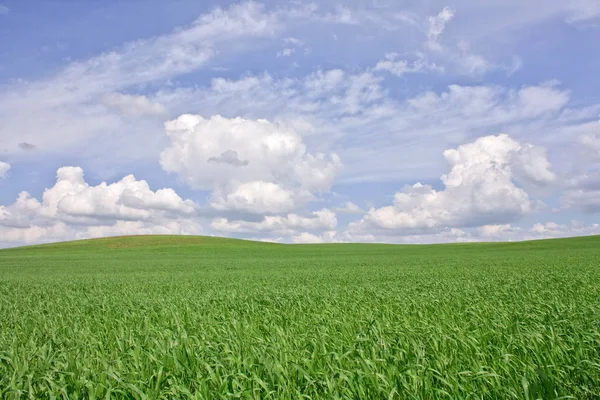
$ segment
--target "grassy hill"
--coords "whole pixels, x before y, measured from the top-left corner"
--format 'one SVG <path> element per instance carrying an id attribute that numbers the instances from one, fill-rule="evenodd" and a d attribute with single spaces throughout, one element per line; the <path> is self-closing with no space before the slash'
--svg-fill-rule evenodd
<path id="1" fill-rule="evenodd" d="M 525 242 L 436 245 L 390 245 L 362 244 L 286 245 L 209 237 L 141 236 L 97 239 L 0 250 L 0 398 L 218 398 L 355 398 L 556 398 L 564 395 L 590 399 L 600 397 L 600 236 Z"/>

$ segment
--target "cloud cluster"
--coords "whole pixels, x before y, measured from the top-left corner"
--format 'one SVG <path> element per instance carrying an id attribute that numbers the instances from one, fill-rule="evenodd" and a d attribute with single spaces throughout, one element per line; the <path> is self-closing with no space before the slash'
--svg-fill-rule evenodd
<path id="1" fill-rule="evenodd" d="M 535 209 L 535 204 L 523 189 L 517 185 L 519 177 L 538 184 L 546 184 L 554 181 L 556 177 L 550 169 L 550 164 L 546 159 L 543 150 L 530 145 L 522 145 L 505 134 L 480 138 L 475 141 L 444 152 L 444 156 L 450 165 L 449 173 L 441 177 L 445 189 L 438 191 L 431 186 L 419 183 L 404 187 L 402 191 L 395 194 L 393 205 L 380 208 L 371 208 L 361 220 L 351 226 L 351 230 L 361 231 L 374 229 L 395 231 L 399 233 L 424 232 L 436 229 L 476 226 L 513 221 Z"/>
<path id="2" fill-rule="evenodd" d="M 8 206 L 0 206 L 0 228 L 2 232 L 2 243 L 12 242 L 33 243 L 37 241 L 93 237 L 120 234 L 165 233 L 200 233 L 200 227 L 194 218 L 197 206 L 190 200 L 184 200 L 173 190 L 168 188 L 152 191 L 147 182 L 138 180 L 132 175 L 127 176 L 117 182 L 110 184 L 104 182 L 92 187 L 85 181 L 82 168 L 76 167 L 64 167 L 57 170 L 57 178 L 54 186 L 45 190 L 40 201 L 26 192 L 20 193 L 16 201 Z"/>
<path id="3" fill-rule="evenodd" d="M 88 185 L 79 167 L 60 168 L 56 183 L 38 200 L 23 192 L 13 205 L 0 206 L 1 239 L 15 243 L 132 233 L 199 233 L 199 218 L 210 218 L 209 228 L 215 232 L 297 242 L 380 241 L 400 242 L 489 240 L 554 236 L 569 232 L 592 232 L 598 227 L 545 223 L 526 229 L 510 224 L 542 207 L 535 195 L 555 190 L 548 200 L 562 205 L 564 212 L 600 213 L 600 168 L 586 165 L 573 153 L 578 136 L 593 162 L 600 160 L 600 142 L 596 122 L 600 105 L 570 103 L 571 93 L 553 81 L 510 88 L 480 82 L 486 72 L 500 68 L 515 70 L 521 65 L 517 55 L 482 53 L 498 42 L 487 40 L 499 29 L 508 32 L 521 24 L 566 18 L 572 23 L 600 16 L 593 1 L 492 1 L 485 3 L 495 11 L 482 13 L 472 0 L 458 0 L 450 8 L 439 5 L 411 8 L 410 4 L 388 2 L 385 8 L 366 6 L 361 2 L 336 7 L 330 3 L 282 6 L 271 9 L 252 1 L 208 11 L 187 26 L 153 38 L 134 41 L 92 58 L 70 62 L 62 69 L 38 80 L 9 82 L 0 89 L 0 140 L 10 161 L 41 156 L 83 155 L 89 164 L 101 158 L 102 168 L 124 167 L 141 159 L 154 162 L 162 149 L 159 164 L 207 200 L 200 206 L 169 189 L 151 190 L 147 183 L 130 175 L 112 184 Z M 221 56 L 224 63 L 255 48 L 263 45 L 273 60 L 311 49 L 311 59 L 329 50 L 338 68 L 313 70 L 296 64 L 289 70 L 262 71 L 264 59 L 254 58 L 250 69 L 235 59 L 223 78 L 210 62 Z M 347 192 L 364 189 L 355 185 L 366 181 L 413 182 L 426 182 L 407 185 L 394 196 L 393 204 L 364 211 L 350 200 L 335 208 L 328 193 L 334 184 L 349 185 Z M 388 76 L 432 72 L 430 89 Z M 340 31 L 352 40 L 354 53 L 367 57 L 356 63 L 337 57 L 348 43 Z M 206 66 L 193 87 L 176 77 L 196 72 Z M 439 185 L 431 184 L 447 167 L 433 156 L 442 150 L 449 169 Z M 339 230 L 336 212 L 359 220 Z M 0 161 L 0 178 L 5 177 L 11 165 Z M 453 75 L 461 75 L 460 84 L 447 85 Z M 510 67 L 500 67 L 504 56 L 514 61 Z M 317 65 L 333 65 L 322 57 Z M 555 188 L 565 189 L 560 200 Z"/>
<path id="4" fill-rule="evenodd" d="M 339 157 L 334 153 L 309 153 L 301 135 L 293 127 L 261 119 L 227 118 L 217 115 L 207 119 L 197 115 L 186 114 L 164 124 L 170 143 L 161 155 L 161 165 L 165 171 L 176 173 L 193 188 L 212 191 L 211 206 L 218 210 L 234 210 L 262 214 L 276 214 L 288 212 L 313 199 L 315 194 L 327 191 L 331 186 L 342 165 Z"/>
<path id="5" fill-rule="evenodd" d="M 260 233 L 266 233 L 286 236 L 295 234 L 300 231 L 332 231 L 336 229 L 337 225 L 337 219 L 335 213 L 328 209 L 321 209 L 323 210 L 313 212 L 310 216 L 307 217 L 295 214 L 291 214 L 275 216 L 266 216 L 261 220 L 257 222 L 245 221 L 237 220 L 231 221 L 225 218 L 217 218 L 212 221 L 211 227 L 218 232 L 239 233 L 249 233 L 253 234 Z"/>
<path id="6" fill-rule="evenodd" d="M 310 125 L 296 131 L 311 133 L 303 136 L 307 147 L 315 144 L 339 155 L 345 166 L 340 173 L 340 180 L 345 183 L 372 180 L 407 180 L 417 174 L 425 180 L 437 177 L 441 166 L 431 154 L 481 136 L 505 132 L 518 140 L 541 142 L 545 146 L 552 141 L 553 147 L 559 145 L 567 150 L 574 145 L 573 132 L 561 134 L 562 130 L 575 130 L 592 119 L 596 120 L 600 107 L 568 109 L 570 93 L 554 82 L 511 88 L 489 85 L 450 85 L 444 90 L 422 92 L 404 99 L 396 99 L 387 91 L 380 71 L 350 72 L 338 69 L 320 70 L 298 78 L 277 79 L 267 74 L 256 76 L 245 76 L 237 80 L 219 78 L 212 81 L 208 87 L 191 90 L 164 91 L 158 97 L 164 99 L 177 99 L 178 104 L 213 116 L 224 111 L 223 117 L 231 120 L 242 114 L 246 120 L 303 121 Z M 227 150 L 237 151 L 239 160 L 251 162 L 236 149 L 225 147 L 220 152 L 209 156 L 217 158 Z"/>
<path id="7" fill-rule="evenodd" d="M 600 224 L 586 224 L 580 221 L 573 221 L 569 223 L 558 223 L 550 221 L 551 222 L 537 223 L 527 228 L 512 226 L 510 224 L 482 226 L 468 238 L 472 241 L 508 241 L 531 240 L 579 236 L 595 235 L 600 234 Z"/>
<path id="8" fill-rule="evenodd" d="M 227 8 L 216 8 L 200 16 L 191 25 L 179 28 L 170 33 L 152 38 L 130 42 L 116 49 L 85 60 L 71 62 L 66 67 L 45 79 L 30 82 L 18 81 L 0 90 L 0 142 L 9 144 L 16 148 L 17 140 L 36 144 L 42 151 L 50 153 L 75 147 L 85 147 L 89 153 L 99 146 L 89 146 L 92 140 L 115 145 L 110 149 L 99 148 L 103 158 L 107 159 L 107 153 L 122 156 L 118 150 L 127 137 L 128 151 L 155 153 L 157 149 L 150 146 L 149 135 L 160 136 L 160 125 L 152 123 L 155 119 L 166 115 L 168 106 L 143 95 L 132 95 L 123 93 L 157 81 L 161 81 L 202 68 L 218 54 L 226 53 L 228 48 L 258 38 L 271 36 L 281 28 L 277 12 L 269 12 L 260 4 L 252 1 L 233 5 Z M 147 141 L 147 146 L 142 150 L 137 146 L 140 140 Z M 131 116 L 136 117 L 136 124 L 132 124 L 130 120 Z M 136 136 L 135 132 L 143 132 L 143 138 Z M 143 125 L 144 117 L 149 117 L 150 121 Z"/>

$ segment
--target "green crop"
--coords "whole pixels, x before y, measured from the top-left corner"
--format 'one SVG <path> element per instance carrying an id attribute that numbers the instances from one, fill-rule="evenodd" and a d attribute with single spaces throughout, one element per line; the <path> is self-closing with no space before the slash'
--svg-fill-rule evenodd
<path id="1" fill-rule="evenodd" d="M 546 399 L 563 398 L 590 399 L 600 398 L 600 237 L 516 243 L 409 246 L 353 244 L 317 245 L 280 245 L 213 238 L 150 236 L 91 240 L 0 251 L 0 398 L 14 399 L 41 398 L 227 399 L 232 398 L 281 399 Z"/>

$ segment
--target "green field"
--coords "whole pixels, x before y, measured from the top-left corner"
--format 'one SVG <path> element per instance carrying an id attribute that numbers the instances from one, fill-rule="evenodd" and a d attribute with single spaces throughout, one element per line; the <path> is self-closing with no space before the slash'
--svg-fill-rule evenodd
<path id="1" fill-rule="evenodd" d="M 600 398 L 600 236 L 519 243 L 414 246 L 354 244 L 310 245 L 282 245 L 203 237 L 148 236 L 91 240 L 4 250 L 0 251 L 0 398 L 186 398 L 205 399 L 232 398 L 475 399 Z"/>

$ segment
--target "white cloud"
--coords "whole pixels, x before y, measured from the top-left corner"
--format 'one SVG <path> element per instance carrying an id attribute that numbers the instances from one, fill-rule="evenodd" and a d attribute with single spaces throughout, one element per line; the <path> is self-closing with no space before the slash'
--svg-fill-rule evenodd
<path id="1" fill-rule="evenodd" d="M 320 70 L 308 76 L 303 82 L 309 97 L 316 97 L 333 93 L 343 86 L 346 75 L 344 71 L 339 69 L 334 69 L 325 71 Z"/>
<path id="2" fill-rule="evenodd" d="M 534 139 L 547 147 L 572 147 L 580 133 L 580 127 L 593 118 L 595 126 L 600 107 L 569 108 L 570 93 L 552 82 L 515 88 L 486 85 L 463 86 L 451 84 L 446 90 L 422 92 L 407 99 L 396 99 L 388 91 L 382 78 L 373 73 L 359 71 L 355 74 L 337 69 L 314 72 L 304 77 L 276 79 L 269 75 L 245 76 L 238 80 L 215 79 L 211 86 L 194 90 L 166 91 L 158 96 L 159 100 L 177 98 L 177 103 L 190 109 L 203 110 L 204 115 L 214 115 L 225 110 L 228 117 L 243 115 L 248 120 L 265 118 L 271 121 L 302 121 L 310 127 L 296 130 L 303 133 L 307 148 L 318 148 L 320 152 L 333 151 L 341 157 L 345 165 L 340 178 L 345 183 L 372 180 L 401 180 L 414 179 L 415 173 L 424 180 L 439 177 L 443 165 L 430 155 L 480 136 L 506 132 L 518 140 L 526 142 Z"/>
<path id="3" fill-rule="evenodd" d="M 379 240 L 375 236 L 368 234 L 363 235 L 351 233 L 347 231 L 337 232 L 339 231 L 329 230 L 330 231 L 325 231 L 315 234 L 308 232 L 302 232 L 291 236 L 291 240 L 293 243 L 304 244 L 331 243 L 346 243 L 375 242 Z"/>
<path id="4" fill-rule="evenodd" d="M 219 8 L 202 15 L 192 24 L 164 35 L 149 39 L 130 42 L 117 49 L 86 60 L 72 62 L 59 72 L 43 80 L 17 83 L 4 87 L 0 94 L 0 142 L 7 143 L 10 149 L 22 141 L 36 143 L 42 152 L 72 151 L 76 148 L 85 147 L 88 154 L 95 151 L 105 159 L 110 155 L 116 159 L 133 154 L 144 153 L 154 155 L 157 150 L 157 140 L 160 136 L 160 126 L 144 123 L 143 116 L 152 116 L 165 114 L 161 106 L 142 97 L 118 94 L 131 88 L 139 89 L 140 85 L 163 81 L 200 68 L 220 54 L 243 49 L 242 45 L 256 38 L 272 36 L 282 28 L 278 13 L 265 11 L 264 7 L 255 2 L 244 2 L 225 9 Z M 141 117 L 134 123 L 124 120 L 106 108 L 107 105 L 127 114 L 132 114 Z M 140 141 L 145 143 L 144 147 L 137 146 Z"/>
<path id="5" fill-rule="evenodd" d="M 512 228 L 510 224 L 502 224 L 500 225 L 486 225 L 479 228 L 478 227 L 478 231 L 483 238 L 490 238 L 502 236 L 512 232 L 515 228 Z"/>
<path id="6" fill-rule="evenodd" d="M 464 42 L 459 43 L 459 50 L 455 61 L 458 65 L 460 71 L 466 74 L 471 75 L 479 75 L 483 74 L 489 70 L 493 69 L 495 66 L 490 63 L 486 58 L 478 54 L 475 54 L 470 51 L 469 46 Z"/>
<path id="7" fill-rule="evenodd" d="M 8 171 L 11 169 L 11 165 L 5 162 L 0 161 L 0 179 L 5 177 Z"/>
<path id="8" fill-rule="evenodd" d="M 458 40 L 455 46 L 443 46 L 439 39 L 445 28 L 447 23 L 454 19 L 455 11 L 446 6 L 438 15 L 428 17 L 427 40 L 425 44 L 425 49 L 433 52 L 433 56 L 437 58 L 443 63 L 453 65 L 456 72 L 463 74 L 479 76 L 496 67 L 482 55 L 474 53 L 471 49 L 470 43 L 463 39 Z"/>
<path id="9" fill-rule="evenodd" d="M 161 104 L 152 101 L 145 96 L 137 95 L 130 95 L 119 93 L 108 93 L 101 97 L 101 103 L 108 107 L 126 115 L 139 116 L 163 116 L 167 114 L 166 108 Z"/>
<path id="10" fill-rule="evenodd" d="M 360 24 L 359 16 L 355 14 L 352 10 L 346 7 L 341 5 L 337 5 L 333 13 L 328 13 L 322 16 L 319 16 L 318 19 L 324 22 L 328 22 L 342 24 L 355 25 Z"/>
<path id="11" fill-rule="evenodd" d="M 194 204 L 189 200 L 183 200 L 171 189 L 160 189 L 155 192 L 151 191 L 146 181 L 139 181 L 132 175 L 128 175 L 119 181 L 109 185 L 104 182 L 96 186 L 90 186 L 85 182 L 82 169 L 78 167 L 62 167 L 57 172 L 57 183 L 51 188 L 46 190 L 43 195 L 43 201 L 40 205 L 40 214 L 49 217 L 75 217 L 123 219 L 151 219 L 158 212 L 171 212 L 175 214 L 194 214 Z"/>
<path id="12" fill-rule="evenodd" d="M 10 9 L 7 6 L 0 4 L 0 15 L 3 15 L 9 13 Z"/>
<path id="13" fill-rule="evenodd" d="M 426 231 L 440 228 L 467 227 L 512 221 L 532 211 L 535 205 L 524 190 L 516 185 L 513 170 L 514 166 L 518 167 L 532 180 L 546 182 L 554 178 L 543 152 L 539 152 L 529 145 L 524 146 L 512 139 L 507 135 L 482 137 L 471 143 L 462 145 L 455 149 L 445 150 L 444 156 L 451 166 L 450 172 L 441 178 L 445 188 L 439 192 L 430 186 L 419 183 L 406 187 L 400 192 L 395 194 L 393 205 L 377 209 L 372 207 L 360 222 L 351 224 L 351 231 L 391 230 L 401 234 L 409 234 L 413 231 Z M 523 150 L 536 156 L 519 157 Z"/>
<path id="14" fill-rule="evenodd" d="M 580 142 L 590 150 L 592 150 L 600 159 L 600 132 L 596 132 L 598 133 L 592 133 L 586 134 L 581 136 L 580 141 Z M 598 127 L 598 130 L 600 130 L 600 127 Z"/>
<path id="15" fill-rule="evenodd" d="M 575 164 L 576 168 L 570 172 L 564 183 L 564 190 L 561 199 L 563 208 L 581 211 L 587 214 L 600 213 L 600 134 L 595 132 L 597 127 L 592 127 L 593 132 L 584 134 L 580 136 L 579 141 L 582 146 L 580 149 L 580 153 L 575 156 L 579 158 Z"/>
<path id="16" fill-rule="evenodd" d="M 526 183 L 532 183 L 539 186 L 549 185 L 557 180 L 556 174 L 551 169 L 551 165 L 547 158 L 546 149 L 529 144 L 525 144 L 517 151 L 513 155 L 511 162 L 512 171 L 517 179 Z"/>
<path id="17" fill-rule="evenodd" d="M 303 232 L 299 234 L 292 236 L 292 240 L 294 243 L 301 244 L 314 244 L 323 243 L 327 242 L 321 237 L 307 232 Z"/>
<path id="18" fill-rule="evenodd" d="M 378 71 L 387 71 L 399 77 L 407 73 L 423 72 L 430 71 L 436 71 L 441 72 L 444 68 L 439 67 L 433 63 L 429 63 L 422 57 L 410 64 L 405 60 L 398 60 L 398 54 L 394 53 L 389 53 L 385 55 L 385 59 L 378 62 L 373 70 Z"/>
<path id="19" fill-rule="evenodd" d="M 282 50 L 277 53 L 277 57 L 288 57 L 294 54 L 300 49 L 304 48 L 305 54 L 311 50 L 306 47 L 304 42 L 296 38 L 292 37 L 288 37 L 283 39 L 285 46 Z"/>
<path id="20" fill-rule="evenodd" d="M 299 243 L 327 243 L 370 242 L 401 244 L 420 244 L 481 242 L 516 241 L 546 239 L 579 236 L 600 235 L 600 224 L 591 223 L 587 224 L 575 220 L 570 223 L 561 224 L 553 222 L 538 223 L 527 227 L 514 226 L 509 224 L 493 225 L 487 225 L 477 228 L 467 228 L 463 229 L 453 228 L 446 228 L 420 234 L 413 234 L 400 236 L 382 232 L 375 235 L 371 234 L 358 235 L 347 231 L 342 232 L 328 231 L 319 234 L 303 233 L 292 236 L 292 242 Z"/>
<path id="21" fill-rule="evenodd" d="M 429 182 L 443 174 L 443 159 L 431 156 L 488 135 L 506 131 L 518 146 L 491 156 L 495 161 L 482 173 L 473 153 L 452 164 L 444 187 L 415 185 L 398 194 L 394 204 L 374 211 L 418 215 L 410 234 L 398 239 L 391 230 L 378 236 L 393 240 L 469 240 L 479 237 L 461 224 L 489 223 L 486 234 L 511 232 L 518 228 L 504 224 L 539 206 L 530 196 L 551 190 L 564 175 L 576 177 L 565 182 L 564 207 L 593 213 L 598 209 L 597 166 L 582 169 L 582 160 L 572 155 L 576 136 L 598 157 L 600 150 L 596 121 L 600 106 L 576 99 L 570 104 L 571 93 L 554 81 L 515 88 L 480 83 L 486 72 L 495 69 L 515 70 L 520 64 L 508 32 L 521 33 L 541 21 L 582 20 L 596 16 L 594 2 L 490 0 L 485 12 L 471 0 L 458 0 L 449 7 L 434 6 L 431 18 L 421 13 L 426 7 L 389 2 L 382 9 L 362 2 L 335 7 L 327 3 L 268 7 L 250 1 L 205 13 L 193 23 L 157 37 L 131 42 L 93 58 L 76 60 L 36 81 L 13 80 L 0 89 L 0 137 L 8 160 L 23 161 L 32 157 L 83 157 L 95 176 L 108 176 L 98 168 L 120 170 L 143 157 L 145 162 L 156 159 L 163 148 L 162 165 L 193 188 L 208 191 L 206 216 L 227 216 L 227 224 L 259 223 L 264 217 L 285 218 L 291 214 L 306 219 L 310 201 L 328 200 L 327 192 L 334 185 L 368 181 Z M 164 229 L 176 217 L 175 230 L 195 225 L 183 210 L 158 210 L 168 216 L 158 224 L 148 213 L 157 204 L 180 204 L 169 192 L 151 191 L 138 200 L 124 194 L 117 204 L 111 200 L 122 185 L 128 187 L 139 181 L 132 177 L 109 185 L 84 189 L 74 197 L 61 200 L 64 209 L 50 215 L 44 199 L 25 198 L 11 211 L 10 229 L 32 228 L 27 235 L 74 235 L 74 222 L 105 232 L 150 231 Z M 259 50 L 289 54 L 303 50 L 314 43 L 315 51 L 301 68 L 272 70 L 272 65 L 257 57 L 248 70 L 240 53 Z M 369 228 L 359 232 L 303 231 L 300 227 L 287 230 L 299 240 L 339 241 L 374 238 Z M 405 80 L 388 88 L 386 73 L 398 75 L 429 71 L 475 75 L 458 79 L 462 84 L 439 88 L 452 78 L 439 76 L 435 82 Z M 165 139 L 159 117 L 183 115 L 194 126 L 169 128 Z M 75 175 L 61 180 L 59 187 L 85 187 L 89 184 Z M 15 213 L 18 207 L 46 213 L 30 224 L 27 215 Z M 496 186 L 476 181 L 479 175 L 495 180 L 503 189 L 495 195 Z M 359 208 L 350 201 L 335 210 L 354 214 Z M 206 66 L 208 74 L 195 74 L 192 80 L 176 78 Z M 228 78 L 215 78 L 205 85 L 202 80 L 228 69 Z M 470 221 L 463 208 L 474 207 L 484 203 Z M 345 65 L 344 69 L 316 70 L 318 65 Z M 374 56 L 394 50 L 403 54 L 389 53 L 373 66 Z M 468 193 L 478 195 L 467 201 L 452 200 Z M 490 38 L 500 27 L 506 34 L 498 40 Z M 572 171 L 556 177 L 548 158 L 556 169 Z M 507 200 L 502 213 L 492 201 Z M 39 148 L 35 153 L 22 152 L 33 143 Z M 334 49 L 326 41 L 334 35 L 338 41 Z M 548 149 L 527 145 L 532 140 Z M 423 84 L 436 90 L 422 93 Z M 454 174 L 463 180 L 453 186 Z M 347 166 L 342 172 L 340 157 Z"/>
<path id="22" fill-rule="evenodd" d="M 284 43 L 299 46 L 303 46 L 304 44 L 304 42 L 296 38 L 292 37 L 286 37 L 288 38 L 284 38 Z"/>
<path id="23" fill-rule="evenodd" d="M 439 43 L 439 37 L 443 32 L 447 23 L 451 21 L 455 14 L 455 11 L 448 7 L 444 7 L 440 13 L 435 16 L 428 17 L 427 44 L 430 49 L 435 50 L 440 50 L 441 46 Z"/>
<path id="24" fill-rule="evenodd" d="M 561 224 L 550 221 L 543 223 L 537 223 L 530 227 L 526 227 L 522 228 L 509 225 L 483 226 L 478 231 L 479 235 L 473 235 L 473 240 L 486 241 L 516 241 L 546 239 L 577 236 L 583 236 L 600 234 L 600 224 L 587 224 L 577 221 L 565 224 Z"/>
<path id="25" fill-rule="evenodd" d="M 167 188 L 152 191 L 146 181 L 138 181 L 131 174 L 112 184 L 101 183 L 96 186 L 91 186 L 84 180 L 83 171 L 80 167 L 62 167 L 57 172 L 57 179 L 54 186 L 45 190 L 41 201 L 32 197 L 26 192 L 22 192 L 14 203 L 8 206 L 0 206 L 0 230 L 2 238 L 1 243 L 14 242 L 30 243 L 88 237 L 103 236 L 110 234 L 176 233 L 198 233 L 201 227 L 194 220 L 197 206 L 190 200 L 184 200 L 171 189 Z"/>
<path id="26" fill-rule="evenodd" d="M 335 230 L 337 223 L 337 219 L 335 213 L 327 208 L 322 210 L 313 212 L 310 217 L 306 217 L 295 214 L 291 214 L 275 216 L 265 216 L 261 221 L 257 222 L 238 220 L 231 221 L 226 218 L 215 218 L 210 226 L 217 231 L 233 233 L 246 233 L 267 232 L 271 234 L 286 235 L 291 235 L 301 231 L 330 231 Z"/>
<path id="27" fill-rule="evenodd" d="M 568 3 L 571 12 L 567 19 L 569 23 L 578 22 L 589 20 L 600 17 L 600 3 L 595 0 L 573 0 Z"/>
<path id="28" fill-rule="evenodd" d="M 600 173 L 592 173 L 588 172 L 580 175 L 573 179 L 567 181 L 567 189 L 564 193 L 561 199 L 562 203 L 565 208 L 576 209 L 580 210 L 586 213 L 596 213 L 600 212 Z"/>
<path id="29" fill-rule="evenodd" d="M 217 44 L 246 37 L 270 36 L 280 28 L 277 16 L 272 13 L 265 12 L 264 7 L 255 2 L 244 2 L 225 9 L 217 8 L 210 12 L 202 15 L 190 26 L 153 39 L 130 42 L 118 51 L 105 54 L 84 62 L 71 64 L 64 73 L 64 78 L 72 78 L 71 84 L 93 76 L 98 80 L 94 84 L 98 86 L 102 84 L 104 89 L 124 87 L 170 77 L 182 73 L 188 72 L 204 64 L 215 55 Z"/>
<path id="30" fill-rule="evenodd" d="M 261 214 L 268 214 L 272 213 L 277 214 L 292 211 L 299 205 L 297 196 L 293 191 L 285 189 L 274 183 L 261 181 L 253 181 L 240 184 L 230 192 L 218 190 L 212 195 L 211 206 L 218 210 L 235 210 Z"/>
<path id="31" fill-rule="evenodd" d="M 556 83 L 551 82 L 543 85 L 535 86 L 526 86 L 520 89 L 517 94 L 518 98 L 518 101 L 516 105 L 523 115 L 530 117 L 537 117 L 549 111 L 559 110 L 566 105 L 569 100 L 569 93 L 566 91 L 555 90 Z"/>
<path id="32" fill-rule="evenodd" d="M 433 92 L 427 92 L 407 101 L 415 108 L 422 111 L 433 112 L 437 111 L 446 113 L 453 109 L 460 115 L 476 118 L 483 118 L 478 121 L 485 121 L 487 116 L 489 122 L 504 123 L 514 120 L 535 118 L 547 113 L 559 111 L 569 102 L 569 92 L 557 89 L 554 84 L 543 84 L 536 86 L 525 86 L 517 90 L 511 90 L 507 91 L 499 87 L 487 86 L 468 86 L 450 85 L 447 92 L 438 95 Z M 446 118 L 447 114 L 441 117 Z"/>
<path id="33" fill-rule="evenodd" d="M 311 234 L 312 233 L 303 232 L 303 233 L 296 235 L 295 234 L 292 238 L 294 243 L 301 244 L 313 244 L 324 243 L 324 241 L 321 237 Z"/>
<path id="34" fill-rule="evenodd" d="M 335 209 L 335 211 L 342 213 L 353 214 L 359 214 L 364 212 L 359 206 L 354 203 L 350 201 L 346 201 L 342 206 Z"/>
<path id="35" fill-rule="evenodd" d="M 583 236 L 599 234 L 600 232 L 600 224 L 593 224 L 587 225 L 578 221 L 574 221 L 569 224 L 558 224 L 553 222 L 541 223 L 536 224 L 530 229 L 529 238 L 554 238 L 576 236 Z"/>
<path id="36" fill-rule="evenodd" d="M 166 133 L 171 142 L 161 155 L 161 165 L 166 171 L 177 173 L 193 188 L 213 191 L 211 205 L 218 210 L 238 210 L 257 213 L 276 213 L 287 212 L 311 199 L 314 193 L 327 192 L 341 168 L 341 161 L 336 154 L 308 153 L 303 137 L 290 125 L 262 120 L 251 120 L 240 118 L 229 119 L 217 115 L 207 119 L 200 116 L 187 114 L 165 124 Z M 215 162 L 227 154 L 235 154 L 238 163 Z"/>
<path id="37" fill-rule="evenodd" d="M 292 55 L 296 50 L 295 48 L 286 48 L 276 54 L 279 57 L 288 57 Z"/>

